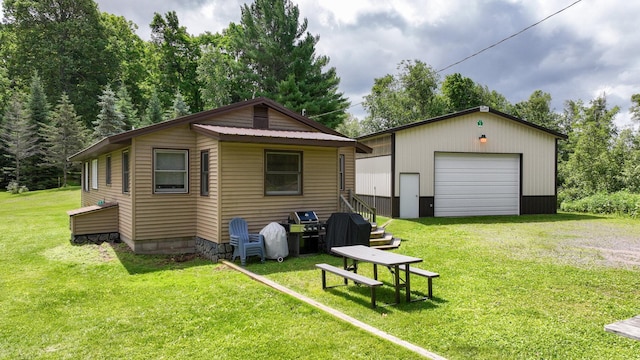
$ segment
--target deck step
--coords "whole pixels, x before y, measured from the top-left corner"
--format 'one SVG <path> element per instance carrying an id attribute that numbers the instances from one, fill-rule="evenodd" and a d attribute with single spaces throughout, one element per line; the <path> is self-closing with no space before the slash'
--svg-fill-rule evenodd
<path id="1" fill-rule="evenodd" d="M 372 246 L 379 246 L 386 245 L 390 244 L 393 240 L 393 236 L 390 234 L 385 234 L 385 236 L 380 238 L 370 239 L 369 243 L 371 247 Z"/>
<path id="2" fill-rule="evenodd" d="M 385 229 L 381 228 L 379 228 L 379 229 L 371 231 L 370 236 L 371 239 L 379 239 L 384 237 L 385 235 Z"/>
<path id="3" fill-rule="evenodd" d="M 385 245 L 380 245 L 374 246 L 372 243 L 370 247 L 375 248 L 382 250 L 384 250 L 395 249 L 399 247 L 401 243 L 401 239 L 397 238 L 393 238 L 391 242 Z"/>

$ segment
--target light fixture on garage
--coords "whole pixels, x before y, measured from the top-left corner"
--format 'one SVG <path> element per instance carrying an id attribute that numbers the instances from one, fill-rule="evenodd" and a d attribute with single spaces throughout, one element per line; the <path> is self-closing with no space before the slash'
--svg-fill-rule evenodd
<path id="1" fill-rule="evenodd" d="M 480 143 L 485 143 L 487 142 L 487 138 L 483 133 L 479 138 Z"/>

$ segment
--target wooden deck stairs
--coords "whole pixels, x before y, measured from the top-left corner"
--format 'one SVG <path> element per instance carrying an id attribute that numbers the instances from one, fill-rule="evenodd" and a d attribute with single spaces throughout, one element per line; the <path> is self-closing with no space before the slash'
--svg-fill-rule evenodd
<path id="1" fill-rule="evenodd" d="M 388 223 L 388 222 L 382 226 L 378 226 L 377 223 L 371 223 L 372 228 L 370 238 L 370 247 L 384 250 L 387 249 L 394 249 L 400 247 L 401 240 L 397 238 L 394 238 L 392 234 L 386 232 L 385 227 Z"/>

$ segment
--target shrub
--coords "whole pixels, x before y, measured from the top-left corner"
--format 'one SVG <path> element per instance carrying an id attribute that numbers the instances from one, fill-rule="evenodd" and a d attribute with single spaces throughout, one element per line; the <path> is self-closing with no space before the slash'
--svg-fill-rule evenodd
<path id="1" fill-rule="evenodd" d="M 640 217 L 640 194 L 635 194 L 624 191 L 609 194 L 601 193 L 575 200 L 566 200 L 562 202 L 560 208 L 562 211 L 575 212 L 582 212 L 598 214 L 611 214 L 628 215 L 634 218 Z"/>
<path id="2" fill-rule="evenodd" d="M 29 190 L 25 185 L 19 185 L 17 181 L 10 181 L 8 185 L 6 187 L 7 191 L 12 194 L 18 194 L 26 192 L 30 191 Z"/>

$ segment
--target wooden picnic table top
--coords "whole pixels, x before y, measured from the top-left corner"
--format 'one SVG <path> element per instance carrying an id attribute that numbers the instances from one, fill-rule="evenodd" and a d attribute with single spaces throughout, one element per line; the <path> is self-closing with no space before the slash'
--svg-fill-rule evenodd
<path id="1" fill-rule="evenodd" d="M 605 326 L 605 331 L 613 333 L 630 338 L 636 340 L 640 341 L 640 315 L 628 319 L 619 321 Z"/>

